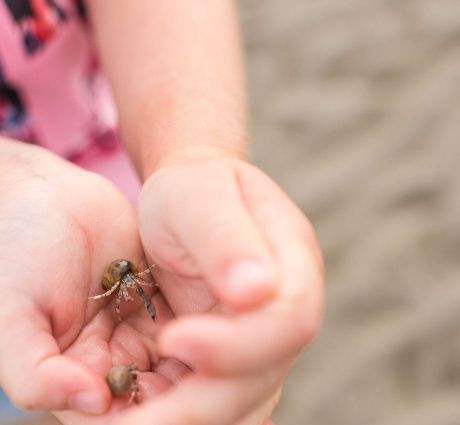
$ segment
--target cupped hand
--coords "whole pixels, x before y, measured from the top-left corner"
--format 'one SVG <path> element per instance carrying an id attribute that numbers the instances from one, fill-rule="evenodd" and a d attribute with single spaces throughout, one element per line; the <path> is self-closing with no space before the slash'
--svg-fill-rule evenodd
<path id="1" fill-rule="evenodd" d="M 144 186 L 139 205 L 141 239 L 148 258 L 157 264 L 157 280 L 168 304 L 179 318 L 166 324 L 158 336 L 158 349 L 161 356 L 177 358 L 194 369 L 194 373 L 169 391 L 127 412 L 116 423 L 120 425 L 150 423 L 161 425 L 234 425 L 262 425 L 270 415 L 280 396 L 281 384 L 295 357 L 317 332 L 321 318 L 323 270 L 321 255 L 313 230 L 303 214 L 270 179 L 254 167 L 242 161 L 224 158 L 191 159 L 164 167 L 150 177 Z"/>
<path id="2" fill-rule="evenodd" d="M 155 343 L 155 336 L 160 326 L 171 318 L 172 314 L 160 293 L 153 294 L 152 300 L 157 310 L 157 320 L 154 324 L 140 302 L 122 303 L 122 323 L 117 320 L 113 307 L 113 299 L 88 300 L 88 296 L 101 293 L 100 279 L 109 263 L 118 258 L 126 258 L 141 266 L 145 266 L 134 209 L 112 185 L 102 178 L 73 166 L 40 149 L 1 139 L 2 158 L 0 162 L 0 293 L 0 384 L 13 402 L 21 408 L 59 411 L 69 409 L 74 411 L 57 414 L 67 423 L 108 424 L 118 411 L 126 407 L 127 397 L 113 402 L 104 377 L 112 365 L 134 363 L 144 372 L 140 374 L 141 399 L 164 391 L 189 370 L 174 359 L 160 361 Z"/>

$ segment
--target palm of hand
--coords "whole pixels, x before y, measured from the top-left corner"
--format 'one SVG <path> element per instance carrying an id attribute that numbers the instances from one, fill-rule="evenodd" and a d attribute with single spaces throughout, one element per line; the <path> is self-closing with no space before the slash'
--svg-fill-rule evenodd
<path id="1" fill-rule="evenodd" d="M 160 359 L 156 349 L 155 337 L 162 326 L 174 316 L 161 294 L 157 292 L 153 294 L 152 301 L 158 313 L 154 323 L 142 305 L 136 298 L 134 302 L 122 304 L 122 313 L 123 321 L 119 322 L 114 313 L 112 300 L 107 303 L 88 300 L 85 312 L 91 312 L 91 316 L 82 326 L 76 339 L 64 350 L 63 354 L 79 361 L 104 377 L 111 365 L 122 364 L 136 364 L 142 372 L 138 380 L 141 390 L 139 397 L 141 401 L 149 398 L 166 390 L 189 371 L 187 367 L 173 359 Z M 131 408 L 127 403 L 128 396 L 114 399 L 107 413 L 101 416 L 90 416 L 73 411 L 62 412 L 58 415 L 68 424 L 77 423 L 108 423 L 122 409 Z M 99 304 L 96 308 L 93 303 Z"/>
<path id="2" fill-rule="evenodd" d="M 20 204 L 14 200 L 2 205 L 0 225 L 3 239 L 9 248 L 2 256 L 5 284 L 0 320 L 11 321 L 10 331 L 23 357 L 22 365 L 13 364 L 7 353 L 0 354 L 1 365 L 9 363 L 11 367 L 2 372 L 2 381 L 12 383 L 5 388 L 16 403 L 25 408 L 42 407 L 51 402 L 50 409 L 56 409 L 56 403 L 67 407 L 73 394 L 88 387 L 96 393 L 100 404 L 106 407 L 110 404 L 110 393 L 103 379 L 112 365 L 134 363 L 143 371 L 139 379 L 142 399 L 162 392 L 188 372 L 188 368 L 174 359 L 160 360 L 156 351 L 155 337 L 162 325 L 173 317 L 173 313 L 159 292 L 152 294 L 152 301 L 157 311 L 157 318 L 154 324 L 137 297 L 134 302 L 123 302 L 121 308 L 123 321 L 119 322 L 114 314 L 113 297 L 101 300 L 88 300 L 88 296 L 102 293 L 100 283 L 103 272 L 111 261 L 118 258 L 128 258 L 140 267 L 144 264 L 134 211 L 131 205 L 106 182 L 91 176 L 88 181 L 81 179 L 75 189 L 84 194 L 77 205 L 69 194 L 73 191 L 68 186 L 65 193 L 59 190 L 44 192 L 41 181 L 24 188 Z M 73 411 L 59 413 L 67 423 L 107 423 L 116 412 L 127 406 L 125 397 L 114 401 L 105 415 L 93 416 Z M 94 402 L 87 399 L 83 402 L 91 411 Z M 33 376 L 35 385 L 27 384 Z M 27 268 L 23 267 L 25 257 Z"/>
<path id="3" fill-rule="evenodd" d="M 90 315 L 81 327 L 77 338 L 64 350 L 63 354 L 77 360 L 103 376 L 112 365 L 135 363 L 141 371 L 138 381 L 140 388 L 140 402 L 153 398 L 175 384 L 184 376 L 190 372 L 189 368 L 176 359 L 160 359 L 156 345 L 156 336 L 166 322 L 172 319 L 175 315 L 161 293 L 155 291 L 151 299 L 158 313 L 154 323 L 138 299 L 129 303 L 123 302 L 121 308 L 123 321 L 119 323 L 114 312 L 112 300 L 108 302 L 87 300 L 86 313 Z M 107 413 L 101 416 L 92 416 L 73 411 L 60 412 L 56 415 L 68 425 L 84 423 L 106 424 L 115 419 L 120 410 L 130 409 L 133 405 L 127 405 L 128 393 L 127 397 L 114 398 Z M 163 283 L 172 284 L 171 289 L 173 293 L 181 288 L 188 287 L 194 282 L 162 271 L 155 274 L 155 279 Z M 183 301 L 178 299 L 176 304 L 181 313 L 195 309 L 201 304 L 204 310 L 208 297 L 199 298 L 200 290 L 192 291 L 196 294 Z M 61 306 L 68 311 L 69 306 Z M 93 303 L 100 304 L 94 307 Z"/>

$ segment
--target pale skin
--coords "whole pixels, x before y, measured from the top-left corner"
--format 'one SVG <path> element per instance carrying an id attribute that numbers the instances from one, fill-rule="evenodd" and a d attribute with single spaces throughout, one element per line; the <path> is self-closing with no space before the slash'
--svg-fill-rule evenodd
<path id="1" fill-rule="evenodd" d="M 282 383 L 295 358 L 317 332 L 321 316 L 323 271 L 321 256 L 313 230 L 302 213 L 271 179 L 246 162 L 244 95 L 237 27 L 231 0 L 166 0 L 112 1 L 92 0 L 88 3 L 104 68 L 111 82 L 119 112 L 123 139 L 144 183 L 137 211 L 106 181 L 34 147 L 0 139 L 0 245 L 5 248 L 0 256 L 1 277 L 0 322 L 0 382 L 11 399 L 21 407 L 57 411 L 71 409 L 56 415 L 66 424 L 138 424 L 263 425 L 268 420 L 279 397 Z M 110 300 L 87 300 L 88 295 L 100 293 L 100 280 L 106 266 L 116 258 L 126 258 L 140 265 L 145 252 L 147 264 L 157 263 L 154 273 L 162 293 L 151 296 L 158 313 L 155 325 L 140 302 L 122 303 L 122 324 L 116 318 Z M 112 400 L 103 378 L 112 365 L 135 363 L 140 369 L 141 404 L 126 406 L 126 400 Z"/>

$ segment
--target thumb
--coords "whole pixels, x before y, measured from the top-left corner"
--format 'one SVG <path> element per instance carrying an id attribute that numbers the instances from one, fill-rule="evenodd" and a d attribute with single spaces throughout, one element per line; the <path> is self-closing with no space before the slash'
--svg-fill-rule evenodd
<path id="1" fill-rule="evenodd" d="M 39 410 L 59 410 L 72 409 L 87 413 L 102 414 L 108 409 L 111 397 L 107 386 L 102 378 L 76 360 L 62 355 L 52 334 L 49 323 L 42 313 L 32 306 L 23 308 L 18 308 L 17 304 L 11 302 L 10 305 L 15 304 L 16 311 L 0 311 L 0 384 L 14 405 L 24 409 Z"/>
<path id="2" fill-rule="evenodd" d="M 152 181 L 144 189 L 140 199 L 140 224 L 141 236 L 147 253 L 155 259 L 158 248 L 158 239 L 173 239 L 178 242 L 197 266 L 199 273 L 208 281 L 218 299 L 236 308 L 247 308 L 255 305 L 270 297 L 275 292 L 277 284 L 277 272 L 275 262 L 269 246 L 263 235 L 246 206 L 239 187 L 236 172 L 223 161 L 206 160 L 192 166 L 171 167 L 160 171 L 152 177 Z M 166 238 L 164 231 L 169 233 Z M 163 232 L 160 238 L 158 232 Z"/>

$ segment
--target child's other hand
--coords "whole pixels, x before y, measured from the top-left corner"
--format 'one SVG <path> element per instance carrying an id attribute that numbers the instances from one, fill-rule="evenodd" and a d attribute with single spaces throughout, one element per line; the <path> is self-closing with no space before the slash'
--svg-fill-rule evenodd
<path id="1" fill-rule="evenodd" d="M 143 257 L 134 209 L 114 187 L 104 179 L 75 167 L 38 148 L 0 139 L 0 294 L 0 384 L 15 404 L 26 409 L 52 410 L 75 409 L 61 414 L 66 423 L 107 424 L 120 408 L 126 407 L 126 399 L 111 402 L 111 396 L 104 377 L 113 364 L 136 363 L 142 371 L 152 371 L 157 360 L 153 340 L 161 322 L 172 316 L 160 294 L 154 294 L 153 300 L 158 312 L 158 320 L 154 324 L 140 302 L 122 303 L 123 322 L 119 323 L 114 314 L 113 299 L 88 300 L 88 296 L 102 293 L 101 277 L 109 263 L 118 258 L 126 258 L 141 266 Z M 166 361 L 158 373 L 144 372 L 140 375 L 141 396 L 150 396 L 171 385 L 172 380 L 188 371 L 176 361 Z M 74 411 L 91 413 L 106 414 L 98 417 Z"/>
<path id="2" fill-rule="evenodd" d="M 312 228 L 302 213 L 270 179 L 254 167 L 239 160 L 215 158 L 191 160 L 167 166 L 156 173 L 145 183 L 139 206 L 141 238 L 148 257 L 158 265 L 156 276 L 168 304 L 180 318 L 166 325 L 159 337 L 159 350 L 164 357 L 174 357 L 193 367 L 196 372 L 165 394 L 130 411 L 116 424 L 149 423 L 153 420 L 159 425 L 235 425 L 262 425 L 270 415 L 279 396 L 281 384 L 295 357 L 317 332 L 321 316 L 323 292 L 323 274 L 321 254 Z"/>

